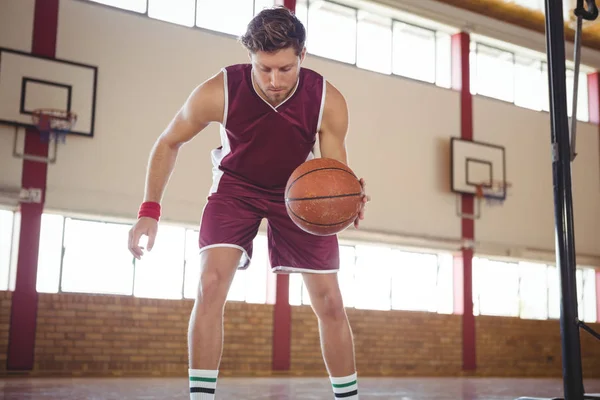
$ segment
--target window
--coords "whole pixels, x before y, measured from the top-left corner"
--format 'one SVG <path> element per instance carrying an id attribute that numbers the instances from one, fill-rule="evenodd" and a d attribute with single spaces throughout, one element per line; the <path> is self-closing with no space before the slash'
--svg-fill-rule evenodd
<path id="1" fill-rule="evenodd" d="M 261 12 L 264 8 L 268 8 L 274 6 L 275 2 L 275 0 L 254 0 L 254 15 L 255 15 Z"/>
<path id="2" fill-rule="evenodd" d="M 244 0 L 197 0 L 196 24 L 200 27 L 233 35 L 240 36 L 245 32 L 248 23 L 254 14 L 254 5 L 252 1 Z"/>
<path id="3" fill-rule="evenodd" d="M 185 259 L 184 282 L 183 294 L 184 298 L 192 299 L 196 298 L 200 276 L 200 265 L 199 242 L 199 231 L 188 229 L 185 234 Z"/>
<path id="4" fill-rule="evenodd" d="M 6 210 L 0 210 L 0 290 L 4 291 L 9 289 L 11 266 L 11 260 L 13 240 L 13 235 L 14 213 Z"/>
<path id="5" fill-rule="evenodd" d="M 111 294 L 132 294 L 133 278 L 133 256 L 129 253 L 127 245 L 128 239 L 129 225 L 66 218 L 64 224 L 64 250 L 60 290 L 64 292 L 96 293 Z"/>
<path id="6" fill-rule="evenodd" d="M 356 245 L 356 269 L 354 286 L 355 298 L 355 307 L 358 309 L 381 310 L 391 310 L 391 295 L 392 267 L 398 266 L 398 253 L 387 247 L 371 245 Z"/>
<path id="7" fill-rule="evenodd" d="M 50 214 L 42 214 L 39 248 L 36 287 L 37 292 L 50 293 L 57 293 L 59 290 L 63 252 L 63 231 L 65 219 L 62 215 Z"/>
<path id="8" fill-rule="evenodd" d="M 447 88 L 451 87 L 452 70 L 451 63 L 452 65 L 451 52 L 451 35 L 447 33 L 438 31 L 436 34 L 436 59 L 435 63 L 436 67 L 436 85 L 442 87 Z"/>
<path id="9" fill-rule="evenodd" d="M 138 297 L 170 299 L 178 299 L 182 298 L 184 264 L 185 228 L 161 224 L 158 230 L 153 249 L 145 253 L 141 260 L 135 260 L 135 277 L 133 294 Z M 121 241 L 121 247 L 128 252 L 127 247 L 123 245 Z M 133 257 L 129 255 L 129 261 Z"/>
<path id="10" fill-rule="evenodd" d="M 511 52 L 495 48 L 479 43 L 477 43 L 475 49 L 475 56 L 473 68 L 471 72 L 474 78 L 473 85 L 471 89 L 473 94 L 479 94 L 506 101 L 513 102 L 514 98 L 514 54 Z"/>
<path id="11" fill-rule="evenodd" d="M 473 289 L 474 315 L 510 316 L 515 317 L 519 316 L 519 264 L 488 260 L 489 259 L 473 257 Z"/>
<path id="12" fill-rule="evenodd" d="M 324 1 L 310 1 L 308 10 L 307 49 L 310 53 L 331 59 L 352 64 L 356 62 L 357 9 L 352 8 Z"/>
<path id="13" fill-rule="evenodd" d="M 435 31 L 401 22 L 395 21 L 393 25 L 393 72 L 399 75 L 432 83 L 436 82 L 436 36 Z"/>
<path id="14" fill-rule="evenodd" d="M 515 55 L 515 79 L 514 90 L 515 88 L 514 99 L 515 105 L 534 110 L 541 111 L 543 106 L 543 94 L 547 89 L 547 83 L 542 78 L 542 61 L 525 56 Z"/>
<path id="15" fill-rule="evenodd" d="M 387 74 L 391 74 L 392 64 L 392 19 L 369 13 L 359 10 L 358 13 L 357 36 L 357 66 L 366 69 Z"/>
<path id="16" fill-rule="evenodd" d="M 581 121 L 589 121 L 588 93 L 587 76 L 580 71 L 578 83 L 577 104 L 577 119 Z M 566 71 L 567 104 L 568 117 L 572 117 L 573 113 L 574 78 L 575 76 L 574 70 L 567 68 Z"/>
<path id="17" fill-rule="evenodd" d="M 268 255 L 267 238 L 264 234 L 260 234 L 253 240 L 253 252 L 251 262 L 247 269 L 236 271 L 227 299 L 229 301 L 244 301 L 250 303 L 265 304 L 267 299 L 267 281 L 269 278 L 268 274 L 271 274 L 269 267 Z"/>
<path id="18" fill-rule="evenodd" d="M 141 13 L 145 13 L 147 9 L 147 0 L 90 0 L 90 1 L 106 5 L 128 10 L 137 12 Z"/>
<path id="19" fill-rule="evenodd" d="M 194 12 L 196 5 L 196 0 L 149 0 L 148 9 L 148 15 L 149 17 L 165 21 L 190 27 L 194 25 Z"/>
<path id="20" fill-rule="evenodd" d="M 436 255 L 430 254 L 413 253 L 396 251 L 394 255 L 394 265 L 391 272 L 392 278 L 392 308 L 400 310 L 437 312 L 436 288 L 438 269 L 438 260 Z"/>
<path id="21" fill-rule="evenodd" d="M 578 315 L 580 320 L 591 323 L 600 322 L 600 321 L 597 321 L 597 302 L 596 297 L 599 293 L 596 293 L 596 271 L 591 268 L 583 268 L 577 270 L 578 309 Z"/>
<path id="22" fill-rule="evenodd" d="M 519 314 L 521 318 L 530 319 L 548 319 L 548 307 L 547 284 L 546 279 L 548 266 L 544 264 L 539 264 L 524 262 L 520 262 L 519 267 L 520 278 L 519 285 L 519 289 L 520 307 Z"/>

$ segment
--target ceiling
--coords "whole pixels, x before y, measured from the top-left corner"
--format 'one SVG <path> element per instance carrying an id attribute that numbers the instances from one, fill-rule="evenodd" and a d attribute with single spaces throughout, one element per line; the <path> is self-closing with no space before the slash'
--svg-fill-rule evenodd
<path id="1" fill-rule="evenodd" d="M 543 10 L 535 9 L 516 4 L 515 0 L 435 0 L 443 3 L 467 10 L 522 27 L 523 28 L 530 29 L 541 33 L 545 33 L 545 15 Z M 591 48 L 596 50 L 600 50 L 600 17 L 594 21 L 584 21 L 582 32 L 582 46 Z M 569 8 L 568 14 L 573 20 L 571 21 L 565 20 L 565 36 L 567 40 L 573 41 L 575 36 L 575 28 L 573 10 L 577 0 L 564 0 L 566 13 Z M 600 0 L 596 3 L 600 6 Z"/>

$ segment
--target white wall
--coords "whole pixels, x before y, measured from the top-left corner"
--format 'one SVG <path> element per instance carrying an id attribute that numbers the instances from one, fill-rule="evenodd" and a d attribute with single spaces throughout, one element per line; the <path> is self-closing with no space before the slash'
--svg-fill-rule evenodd
<path id="1" fill-rule="evenodd" d="M 500 207 L 482 206 L 482 217 L 476 222 L 475 235 L 478 241 L 543 249 L 553 249 L 555 240 L 554 231 L 554 207 L 551 154 L 550 117 L 548 113 L 531 111 L 497 100 L 481 97 L 474 97 L 474 140 L 494 143 L 505 147 L 507 180 L 513 185 L 505 204 Z M 579 253 L 600 255 L 600 176 L 598 126 L 579 122 L 577 129 L 577 157 L 572 165 L 572 186 L 575 220 L 576 249 Z"/>
<path id="2" fill-rule="evenodd" d="M 143 194 L 145 171 L 150 148 L 194 87 L 227 64 L 247 61 L 245 52 L 233 38 L 196 29 L 191 29 L 98 5 L 69 0 L 62 0 L 60 6 L 57 57 L 99 66 L 95 138 L 72 137 L 59 150 L 58 163 L 49 167 L 47 208 L 100 215 L 134 218 Z M 406 79 L 385 76 L 309 55 L 305 65 L 322 73 L 345 94 L 350 108 L 350 128 L 348 147 L 351 166 L 366 180 L 372 198 L 363 227 L 364 232 L 452 239 L 460 239 L 460 220 L 455 213 L 455 195 L 449 192 L 449 137 L 460 136 L 459 93 Z M 482 219 L 476 223 L 476 238 L 483 243 L 546 249 L 552 253 L 554 242 L 548 114 L 529 111 L 499 101 L 477 97 L 474 102 L 475 139 L 507 146 L 507 177 L 513 184 L 512 194 L 502 208 L 484 208 Z M 182 149 L 164 199 L 164 219 L 197 224 L 211 183 L 210 150 L 219 144 L 217 126 L 211 126 Z M 580 124 L 578 146 L 580 154 L 573 167 L 577 242 L 578 252 L 600 255 L 597 243 L 600 212 L 599 185 L 598 131 L 596 126 Z M 31 23 L 33 0 L 27 1 L 27 12 L 16 12 L 25 8 L 23 0 L 9 0 L 8 19 L 14 27 L 9 34 L 22 39 L 6 39 L 6 34 L 0 35 L 0 44 L 18 47 L 30 42 L 31 34 L 18 19 Z M 9 178 L 0 175 L 0 185 L 10 179 L 19 164 L 11 161 Z M 0 166 L 8 165 L 8 150 L 1 146 Z M 352 228 L 344 236 L 357 236 Z"/>
<path id="3" fill-rule="evenodd" d="M 12 48 L 17 50 L 30 52 L 33 32 L 33 20 L 34 0 L 0 0 L 0 47 Z M 6 187 L 17 188 L 21 187 L 22 160 L 12 157 L 15 128 L 11 126 L 0 125 L 0 187 Z M 22 143 L 24 134 L 24 130 L 20 128 L 19 135 L 20 142 Z"/>

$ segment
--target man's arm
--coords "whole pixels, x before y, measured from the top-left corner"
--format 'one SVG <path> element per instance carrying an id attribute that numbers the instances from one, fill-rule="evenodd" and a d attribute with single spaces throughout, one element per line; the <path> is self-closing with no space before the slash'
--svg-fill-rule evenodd
<path id="1" fill-rule="evenodd" d="M 346 146 L 345 143 L 349 124 L 348 109 L 347 104 L 342 94 L 332 85 L 327 82 L 326 97 L 319 136 L 320 148 L 321 157 L 334 159 L 348 165 Z M 353 225 L 358 229 L 360 220 L 364 219 L 364 206 L 371 198 L 364 192 L 365 184 L 364 179 L 360 178 L 360 182 L 363 189 L 362 201 L 362 205 L 358 215 Z"/>
<path id="2" fill-rule="evenodd" d="M 151 152 L 146 175 L 144 201 L 155 202 L 160 202 L 175 165 L 179 148 L 184 144 L 189 141 L 212 122 L 222 122 L 224 110 L 224 84 L 223 73 L 221 72 L 207 80 L 194 89 L 186 101 L 165 130 L 156 141 Z"/>
<path id="3" fill-rule="evenodd" d="M 345 143 L 349 122 L 347 104 L 342 94 L 332 85 L 328 82 L 326 82 L 327 87 L 324 107 L 319 137 L 321 157 L 334 159 L 348 165 L 346 148 Z"/>

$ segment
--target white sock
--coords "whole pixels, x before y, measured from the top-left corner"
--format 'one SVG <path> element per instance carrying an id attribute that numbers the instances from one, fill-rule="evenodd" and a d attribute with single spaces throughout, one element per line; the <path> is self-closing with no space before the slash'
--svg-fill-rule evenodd
<path id="1" fill-rule="evenodd" d="M 218 370 L 208 370 L 188 369 L 190 393 L 190 400 L 214 400 L 218 374 Z"/>
<path id="2" fill-rule="evenodd" d="M 359 399 L 358 393 L 357 374 L 356 372 L 350 376 L 342 377 L 330 377 L 335 399 L 355 400 Z"/>

